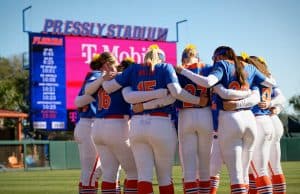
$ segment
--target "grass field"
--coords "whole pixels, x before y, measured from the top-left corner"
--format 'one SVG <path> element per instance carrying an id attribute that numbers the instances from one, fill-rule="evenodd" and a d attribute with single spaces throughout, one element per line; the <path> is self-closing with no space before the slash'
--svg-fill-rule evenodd
<path id="1" fill-rule="evenodd" d="M 77 193 L 77 183 L 80 171 L 78 170 L 34 170 L 32 171 L 24 171 L 4 172 L 0 172 L 0 193 L 3 194 L 73 194 Z M 300 194 L 300 162 L 283 162 L 282 164 L 287 180 L 287 194 Z M 173 177 L 175 188 L 176 194 L 182 194 L 181 174 L 181 170 L 179 166 L 175 166 L 173 169 Z M 224 169 L 221 177 L 221 181 L 219 191 L 218 193 L 223 194 L 229 194 L 229 182 L 228 175 Z M 157 184 L 154 180 L 154 184 L 155 193 L 158 193 Z"/>

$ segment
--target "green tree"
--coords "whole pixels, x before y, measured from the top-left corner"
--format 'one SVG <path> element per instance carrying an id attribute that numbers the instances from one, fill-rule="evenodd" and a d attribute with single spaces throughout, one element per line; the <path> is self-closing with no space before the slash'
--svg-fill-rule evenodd
<path id="1" fill-rule="evenodd" d="M 0 57 L 0 100 L 1 98 L 0 105 L 0 109 L 14 110 L 16 111 L 29 112 L 28 100 L 29 88 L 28 71 L 22 69 L 22 63 L 21 56 L 15 56 L 9 59 Z"/>

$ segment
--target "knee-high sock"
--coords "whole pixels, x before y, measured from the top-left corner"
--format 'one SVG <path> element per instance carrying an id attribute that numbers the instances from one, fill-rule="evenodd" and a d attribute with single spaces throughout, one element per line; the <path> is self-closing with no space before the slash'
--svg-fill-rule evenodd
<path id="1" fill-rule="evenodd" d="M 150 182 L 143 181 L 139 181 L 138 184 L 138 194 L 153 194 L 153 190 L 152 183 Z"/>
<path id="2" fill-rule="evenodd" d="M 272 194 L 273 190 L 272 188 L 272 184 L 270 178 L 267 176 L 260 176 L 262 177 L 257 177 L 256 180 L 256 185 L 258 193 L 271 194 Z"/>
<path id="3" fill-rule="evenodd" d="M 273 175 L 272 177 L 273 193 L 276 194 L 286 194 L 286 183 L 285 176 L 283 174 L 279 174 L 277 175 Z"/>
<path id="4" fill-rule="evenodd" d="M 233 184 L 235 185 L 231 185 L 231 194 L 247 194 L 247 192 L 244 184 Z"/>
<path id="5" fill-rule="evenodd" d="M 159 190 L 160 194 L 176 194 L 174 193 L 174 189 L 173 182 L 172 184 L 164 186 L 159 186 Z"/>
<path id="6" fill-rule="evenodd" d="M 211 191 L 210 189 L 210 194 L 217 194 L 217 192 L 219 185 L 220 178 L 217 176 L 212 176 L 210 179 L 211 183 L 210 184 L 211 189 L 210 187 Z"/>

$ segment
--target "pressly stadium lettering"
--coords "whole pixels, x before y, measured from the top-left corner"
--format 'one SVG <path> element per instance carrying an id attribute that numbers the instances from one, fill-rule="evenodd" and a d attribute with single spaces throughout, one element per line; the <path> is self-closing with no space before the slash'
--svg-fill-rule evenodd
<path id="1" fill-rule="evenodd" d="M 49 19 L 45 19 L 44 27 L 42 33 L 49 33 L 61 35 L 87 36 L 94 37 L 120 38 L 129 39 L 141 40 L 160 41 L 166 41 L 168 32 L 167 28 L 152 27 L 140 26 L 136 26 L 116 24 L 111 24 L 88 22 L 71 21 L 67 20 L 65 21 L 61 20 Z"/>

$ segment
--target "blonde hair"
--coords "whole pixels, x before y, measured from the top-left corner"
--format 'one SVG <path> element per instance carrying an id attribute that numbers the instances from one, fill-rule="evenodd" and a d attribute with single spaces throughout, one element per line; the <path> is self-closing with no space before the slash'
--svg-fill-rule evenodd
<path id="1" fill-rule="evenodd" d="M 199 58 L 198 55 L 197 49 L 195 45 L 191 44 L 188 44 L 183 51 L 181 61 L 183 64 L 184 60 L 184 59 L 188 59 L 189 60 L 193 57 Z"/>
<path id="2" fill-rule="evenodd" d="M 249 62 L 255 66 L 258 70 L 262 72 L 265 76 L 270 77 L 271 75 L 270 70 L 269 72 L 268 67 L 264 60 L 262 60 L 258 57 L 254 56 L 250 56 L 249 58 Z"/>
<path id="3" fill-rule="evenodd" d="M 144 63 L 146 64 L 149 64 L 151 68 L 151 71 L 153 71 L 156 64 L 164 62 L 165 53 L 160 49 L 158 45 L 153 45 L 149 46 L 148 50 L 145 55 L 144 59 Z"/>

